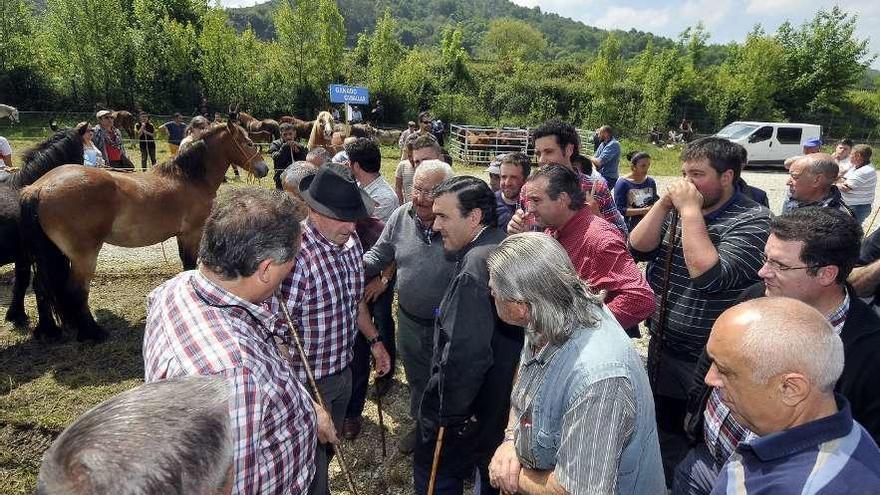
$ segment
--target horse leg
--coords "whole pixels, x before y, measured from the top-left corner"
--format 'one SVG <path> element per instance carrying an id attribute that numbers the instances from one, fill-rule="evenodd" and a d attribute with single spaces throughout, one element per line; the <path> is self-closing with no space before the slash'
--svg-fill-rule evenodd
<path id="1" fill-rule="evenodd" d="M 52 342 L 57 342 L 62 340 L 62 330 L 56 323 L 52 309 L 52 305 L 49 291 L 50 289 L 44 286 L 43 279 L 39 276 L 34 278 L 33 286 L 39 318 L 38 323 L 34 329 L 33 336 L 37 339 Z"/>
<path id="2" fill-rule="evenodd" d="M 31 277 L 31 271 L 30 262 L 21 255 L 15 262 L 15 271 L 12 295 L 10 305 L 5 317 L 6 321 L 13 323 L 17 327 L 27 327 L 29 320 L 24 308 L 24 299 Z"/>
<path id="3" fill-rule="evenodd" d="M 96 322 L 89 308 L 88 303 L 90 284 L 95 272 L 99 247 L 92 252 L 80 253 L 76 256 L 71 256 L 71 275 L 68 281 L 64 300 L 61 303 L 64 309 L 70 317 L 68 321 L 72 321 L 72 327 L 77 330 L 77 341 L 87 341 L 100 342 L 106 340 L 107 334 Z"/>
<path id="4" fill-rule="evenodd" d="M 183 233 L 177 236 L 177 241 L 179 254 L 184 270 L 192 270 L 196 268 L 197 264 L 197 258 L 199 245 L 201 238 L 201 231 L 200 229 L 194 232 L 189 232 Z"/>

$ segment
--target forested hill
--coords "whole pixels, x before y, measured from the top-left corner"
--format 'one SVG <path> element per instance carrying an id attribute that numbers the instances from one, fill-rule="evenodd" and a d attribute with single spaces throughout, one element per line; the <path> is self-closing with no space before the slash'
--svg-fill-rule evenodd
<path id="1" fill-rule="evenodd" d="M 585 60 L 591 58 L 608 32 L 552 13 L 542 12 L 539 7 L 529 8 L 519 6 L 507 0 L 390 0 L 386 2 L 371 0 L 337 0 L 339 10 L 345 20 L 348 45 L 353 48 L 360 33 L 372 32 L 378 19 L 388 6 L 397 22 L 401 42 L 407 46 L 438 46 L 443 28 L 455 22 L 462 31 L 464 47 L 473 55 L 477 55 L 477 48 L 491 21 L 500 18 L 512 18 L 524 21 L 544 34 L 549 44 L 547 54 L 558 60 Z M 231 22 L 241 31 L 250 23 L 257 36 L 263 39 L 274 39 L 272 16 L 278 2 L 288 0 L 272 0 L 255 6 L 228 10 Z M 631 30 L 617 32 L 622 54 L 626 59 L 642 51 L 650 39 L 657 48 L 673 46 L 673 41 L 653 34 Z"/>

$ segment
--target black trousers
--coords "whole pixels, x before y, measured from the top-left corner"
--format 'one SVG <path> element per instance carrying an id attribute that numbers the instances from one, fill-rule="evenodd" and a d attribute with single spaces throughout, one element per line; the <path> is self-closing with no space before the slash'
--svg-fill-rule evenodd
<path id="1" fill-rule="evenodd" d="M 156 157 L 156 148 L 155 141 L 139 141 L 139 145 L 141 156 L 141 166 L 144 171 L 148 170 L 147 169 L 147 159 L 149 155 L 151 166 L 155 166 L 157 162 Z"/>

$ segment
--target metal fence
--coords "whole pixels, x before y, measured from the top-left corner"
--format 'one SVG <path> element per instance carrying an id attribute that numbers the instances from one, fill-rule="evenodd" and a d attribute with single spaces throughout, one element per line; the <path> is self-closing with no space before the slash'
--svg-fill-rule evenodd
<path id="1" fill-rule="evenodd" d="M 534 158 L 534 141 L 532 135 L 534 128 L 496 127 L 489 127 L 461 124 L 451 124 L 449 133 L 448 150 L 456 163 L 474 165 L 489 164 L 497 155 L 514 152 L 520 152 Z M 593 130 L 577 128 L 577 132 L 581 142 L 581 152 L 593 153 Z"/>

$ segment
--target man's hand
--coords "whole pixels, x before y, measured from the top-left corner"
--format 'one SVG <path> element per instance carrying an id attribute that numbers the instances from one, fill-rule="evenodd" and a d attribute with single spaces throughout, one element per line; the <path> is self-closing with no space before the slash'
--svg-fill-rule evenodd
<path id="1" fill-rule="evenodd" d="M 703 205 L 703 197 L 694 184 L 686 179 L 680 179 L 667 187 L 667 195 L 661 199 L 661 204 L 668 197 L 675 209 L 683 214 L 687 210 L 701 212 Z"/>
<path id="2" fill-rule="evenodd" d="M 519 207 L 515 212 L 507 226 L 507 230 L 508 234 L 515 234 L 527 231 L 527 224 L 526 219 L 528 214 Z"/>
<path id="3" fill-rule="evenodd" d="M 380 295 L 384 293 L 387 288 L 387 284 L 382 281 L 381 276 L 377 276 L 370 281 L 365 288 L 365 292 L 364 297 L 365 301 L 369 303 L 374 302 Z"/>
<path id="4" fill-rule="evenodd" d="M 494 488 L 498 488 L 504 492 L 513 494 L 519 492 L 519 479 L 521 467 L 520 463 L 515 451 L 514 441 L 505 441 L 497 448 L 489 466 L 489 471 L 490 483 Z"/>
<path id="5" fill-rule="evenodd" d="M 328 443 L 335 444 L 340 443 L 330 415 L 326 410 L 317 403 L 313 401 L 314 408 L 316 413 L 317 425 L 317 435 L 320 443 Z"/>
<path id="6" fill-rule="evenodd" d="M 390 371 L 390 357 L 383 343 L 380 341 L 372 345 L 370 348 L 371 353 L 374 359 L 374 366 L 378 376 L 382 376 L 386 374 Z"/>

